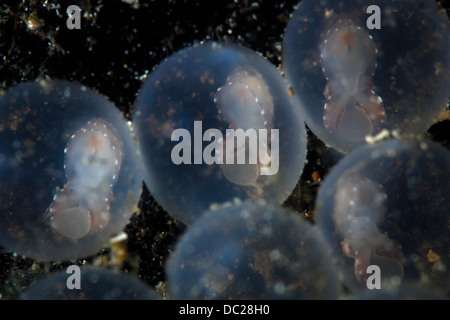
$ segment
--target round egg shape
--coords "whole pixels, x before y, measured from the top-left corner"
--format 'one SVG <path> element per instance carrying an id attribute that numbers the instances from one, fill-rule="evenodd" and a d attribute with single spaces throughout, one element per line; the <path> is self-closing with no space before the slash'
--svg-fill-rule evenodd
<path id="1" fill-rule="evenodd" d="M 418 282 L 445 293 L 450 284 L 450 260 L 449 256 L 450 186 L 450 151 L 429 140 L 388 140 L 365 146 L 349 154 L 338 163 L 324 180 L 317 196 L 315 218 L 316 224 L 332 247 L 347 284 L 350 288 L 367 290 L 369 281 L 372 285 L 379 284 L 382 290 L 393 291 L 404 282 Z"/>
<path id="2" fill-rule="evenodd" d="M 44 80 L 16 85 L 0 96 L 0 181 L 1 185 L 0 198 L 0 244 L 10 250 L 36 259 L 49 260 L 63 260 L 80 258 L 94 254 L 108 244 L 109 239 L 122 231 L 136 207 L 142 188 L 141 168 L 142 164 L 128 124 L 114 105 L 101 95 L 77 83 L 57 80 Z"/>
<path id="3" fill-rule="evenodd" d="M 339 1 L 324 1 L 306 0 L 300 2 L 289 22 L 284 36 L 282 52 L 283 69 L 307 125 L 318 137 L 328 145 L 342 152 L 347 153 L 365 144 L 367 136 L 375 136 L 384 129 L 401 131 L 407 136 L 424 134 L 445 108 L 450 94 L 450 37 L 450 29 L 448 17 L 435 0 L 422 1 L 418 10 L 417 2 L 412 0 L 378 0 L 369 2 L 361 0 Z"/>
<path id="4" fill-rule="evenodd" d="M 133 120 L 143 157 L 146 173 L 145 182 L 155 199 L 172 215 L 189 225 L 214 203 L 221 203 L 235 199 L 266 199 L 269 203 L 281 204 L 289 195 L 297 183 L 302 171 L 306 153 L 306 133 L 303 121 L 278 70 L 262 56 L 247 48 L 231 44 L 212 42 L 200 44 L 181 50 L 164 61 L 149 75 L 142 87 L 135 105 Z"/>
<path id="5" fill-rule="evenodd" d="M 98 267 L 87 266 L 79 267 L 73 264 L 65 270 L 51 273 L 45 278 L 33 284 L 20 294 L 19 299 L 22 300 L 160 300 L 159 296 L 151 287 L 140 280 L 130 275 Z"/>
<path id="6" fill-rule="evenodd" d="M 330 249 L 320 233 L 312 224 L 291 211 L 262 202 L 255 203 L 247 202 L 226 205 L 218 209 L 209 211 L 189 227 L 175 248 L 174 252 L 168 263 L 166 270 L 168 277 L 168 294 L 171 299 L 213 299 L 218 300 L 265 299 L 335 299 L 338 295 L 338 283 L 331 259 Z"/>

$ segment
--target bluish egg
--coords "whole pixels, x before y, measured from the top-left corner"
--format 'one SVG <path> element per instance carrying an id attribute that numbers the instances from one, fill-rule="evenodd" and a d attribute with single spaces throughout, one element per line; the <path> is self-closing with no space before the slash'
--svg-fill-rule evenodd
<path id="1" fill-rule="evenodd" d="M 332 246 L 351 288 L 367 288 L 367 280 L 375 281 L 374 274 L 378 279 L 382 290 L 393 290 L 404 281 L 423 281 L 437 290 L 447 290 L 450 279 L 449 239 L 450 203 L 449 191 L 450 187 L 450 151 L 428 140 L 388 140 L 363 147 L 349 154 L 336 165 L 325 179 L 317 196 L 315 218 L 317 225 Z M 375 272 L 372 266 L 380 268 Z"/>
<path id="2" fill-rule="evenodd" d="M 81 258 L 95 253 L 107 245 L 110 237 L 119 234 L 135 210 L 142 188 L 141 163 L 129 126 L 115 106 L 104 97 L 85 87 L 75 83 L 56 80 L 19 84 L 0 96 L 0 181 L 1 185 L 0 192 L 0 243 L 9 250 L 34 258 L 48 260 L 61 260 Z"/>
<path id="3" fill-rule="evenodd" d="M 168 294 L 171 299 L 216 299 L 221 300 L 252 299 L 332 299 L 337 298 L 339 290 L 337 275 L 334 269 L 329 248 L 319 231 L 309 222 L 289 210 L 263 203 L 243 202 L 224 206 L 206 213 L 189 227 L 176 246 L 167 266 L 168 284 Z"/>
<path id="4" fill-rule="evenodd" d="M 289 195 L 297 183 L 302 171 L 306 153 L 306 135 L 303 121 L 278 70 L 263 57 L 250 49 L 230 44 L 212 42 L 200 44 L 181 50 L 163 62 L 149 75 L 142 87 L 136 102 L 133 119 L 147 172 L 145 182 L 153 196 L 170 214 L 188 224 L 194 221 L 214 203 L 221 203 L 234 199 L 266 199 L 269 203 L 281 204 Z"/>
<path id="5" fill-rule="evenodd" d="M 33 284 L 20 294 L 19 299 L 24 300 L 160 300 L 158 294 L 148 285 L 136 278 L 127 274 L 105 269 L 98 267 L 87 266 L 85 267 L 69 266 L 67 270 L 55 272 L 50 274 L 45 278 Z"/>
<path id="6" fill-rule="evenodd" d="M 450 89 L 450 56 L 449 22 L 445 11 L 439 11 L 436 0 L 421 1 L 421 10 L 417 10 L 417 3 L 412 0 L 378 0 L 369 2 L 360 0 L 344 1 L 323 1 L 307 0 L 301 2 L 289 21 L 283 41 L 283 69 L 304 116 L 306 124 L 316 135 L 328 145 L 346 153 L 364 144 L 366 136 L 374 136 L 384 129 L 397 129 L 406 135 L 422 135 L 446 107 Z"/>

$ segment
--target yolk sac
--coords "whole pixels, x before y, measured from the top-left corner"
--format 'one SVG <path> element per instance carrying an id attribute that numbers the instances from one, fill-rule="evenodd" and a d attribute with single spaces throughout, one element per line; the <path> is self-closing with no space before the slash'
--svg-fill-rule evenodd
<path id="1" fill-rule="evenodd" d="M 306 0 L 301 1 L 288 24 L 284 37 L 282 59 L 284 72 L 307 125 L 326 144 L 342 152 L 347 153 L 365 144 L 367 136 L 375 136 L 383 129 L 398 130 L 406 136 L 424 134 L 445 108 L 450 94 L 449 57 L 450 46 L 448 17 L 444 11 L 439 9 L 436 1 L 430 0 L 423 1 L 421 10 L 416 10 L 416 2 L 412 0 L 376 0 L 369 3 L 362 0 L 338 1 L 324 1 Z M 380 9 L 379 16 L 367 12 L 369 5 L 375 5 Z M 374 18 L 380 22 L 380 29 L 370 27 Z"/>
<path id="2" fill-rule="evenodd" d="M 450 219 L 450 200 L 449 196 L 450 182 L 450 151 L 431 141 L 423 140 L 388 140 L 362 147 L 346 156 L 336 165 L 325 179 L 317 196 L 315 218 L 316 224 L 331 245 L 348 286 L 358 290 L 362 288 L 367 290 L 366 282 L 373 279 L 370 266 L 379 266 L 381 290 L 395 290 L 402 282 L 415 283 L 420 286 L 431 283 L 431 288 L 437 291 L 446 290 L 450 284 L 450 259 L 448 253 L 450 234 L 448 223 Z"/>
<path id="3" fill-rule="evenodd" d="M 67 270 L 55 272 L 50 274 L 45 278 L 32 285 L 19 295 L 19 299 L 22 300 L 160 300 L 159 296 L 151 287 L 139 280 L 127 274 L 91 266 L 75 268 L 71 266 Z"/>
<path id="4" fill-rule="evenodd" d="M 247 201 L 228 204 L 207 212 L 188 228 L 175 248 L 174 252 L 168 263 L 166 270 L 168 277 L 168 293 L 170 299 L 252 299 L 335 299 L 338 295 L 338 283 L 336 273 L 332 266 L 330 250 L 320 232 L 312 224 L 289 210 L 273 206 L 261 201 L 257 203 Z"/>
<path id="5" fill-rule="evenodd" d="M 280 204 L 287 198 L 297 183 L 302 171 L 306 153 L 306 133 L 303 121 L 279 71 L 263 57 L 250 49 L 230 44 L 210 42 L 197 45 L 182 50 L 170 57 L 154 70 L 143 85 L 135 105 L 133 121 L 147 173 L 145 183 L 154 197 L 170 214 L 189 225 L 214 203 L 221 203 L 235 199 L 266 199 L 269 203 Z"/>
<path id="6" fill-rule="evenodd" d="M 136 145 L 133 141 L 130 128 L 115 106 L 100 95 L 76 83 L 54 80 L 21 84 L 8 90 L 0 97 L 0 141 L 1 145 L 0 156 L 1 187 L 0 200 L 2 204 L 0 218 L 0 243 L 10 250 L 33 258 L 47 260 L 64 260 L 81 258 L 95 253 L 108 244 L 109 239 L 122 231 L 135 209 L 142 189 L 141 171 L 142 165 Z"/>

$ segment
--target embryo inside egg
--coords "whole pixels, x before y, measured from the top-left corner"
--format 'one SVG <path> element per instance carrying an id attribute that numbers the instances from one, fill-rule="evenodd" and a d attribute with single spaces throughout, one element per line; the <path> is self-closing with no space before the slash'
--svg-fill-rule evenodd
<path id="1" fill-rule="evenodd" d="M 439 114 L 445 109 L 450 91 L 450 78 L 447 73 L 439 70 L 449 70 L 450 62 L 448 52 L 450 48 L 448 18 L 444 11 L 440 11 L 436 1 L 431 0 L 423 1 L 421 10 L 416 10 L 417 4 L 414 0 L 401 0 L 395 1 L 379 0 L 368 3 L 362 0 L 340 1 L 324 1 L 306 0 L 300 2 L 288 24 L 283 42 L 283 69 L 308 126 L 326 144 L 342 152 L 346 153 L 365 144 L 367 136 L 374 136 L 383 129 L 398 130 L 406 134 L 421 135 L 435 122 Z M 366 11 L 371 4 L 380 9 L 378 15 Z M 379 28 L 372 28 L 373 19 L 379 20 Z"/>
<path id="2" fill-rule="evenodd" d="M 385 113 L 381 98 L 374 93 L 373 88 L 372 78 L 376 63 L 376 49 L 373 39 L 363 28 L 357 25 L 350 19 L 339 20 L 326 32 L 321 48 L 321 57 L 322 69 L 327 79 L 327 83 L 324 92 L 326 100 L 324 108 L 323 124 L 328 131 L 344 140 L 351 142 L 359 142 L 364 140 L 365 136 L 376 133 L 385 119 Z"/>
<path id="3" fill-rule="evenodd" d="M 75 83 L 53 80 L 26 83 L 10 88 L 0 99 L 1 130 L 0 137 L 5 158 L 2 175 L 0 199 L 3 204 L 0 216 L 0 244 L 8 249 L 30 257 L 48 260 L 60 260 L 81 258 L 95 253 L 106 245 L 111 237 L 121 232 L 134 211 L 141 192 L 140 161 L 129 127 L 115 106 L 97 93 Z"/>
<path id="4" fill-rule="evenodd" d="M 354 289 L 366 288 L 366 281 L 372 273 L 367 271 L 368 266 L 375 265 L 380 268 L 381 280 L 381 289 L 388 291 L 394 289 L 404 282 L 415 282 L 445 293 L 449 285 L 449 230 L 448 226 L 450 201 L 448 196 L 450 173 L 442 164 L 450 162 L 450 151 L 430 141 L 397 140 L 381 142 L 358 149 L 341 160 L 325 179 L 317 197 L 315 218 L 317 225 L 334 248 L 335 255 L 344 271 L 347 284 Z"/>
<path id="5" fill-rule="evenodd" d="M 46 212 L 46 216 L 54 229 L 61 235 L 76 239 L 83 237 L 89 233 L 105 229 L 110 219 L 110 203 L 113 199 L 113 188 L 119 175 L 122 158 L 122 143 L 112 127 L 106 120 L 99 118 L 92 121 L 72 135 L 64 151 L 65 155 L 65 162 L 64 167 L 66 176 L 68 180 L 62 189 L 58 191 Z"/>
<path id="6" fill-rule="evenodd" d="M 269 139 L 267 139 L 267 133 L 273 126 L 272 122 L 274 110 L 273 98 L 262 76 L 255 69 L 248 67 L 238 68 L 227 77 L 225 84 L 217 89 L 214 100 L 220 114 L 227 123 L 228 121 L 230 129 L 255 130 L 254 135 L 253 144 L 249 141 L 238 141 L 234 148 L 227 147 L 226 140 L 230 141 L 230 137 L 232 133 L 227 132 L 224 138 L 219 138 L 218 151 L 215 158 L 220 157 L 222 171 L 225 177 L 230 181 L 240 185 L 252 185 L 257 180 L 261 173 L 261 167 L 266 159 L 275 164 L 275 157 L 270 157 Z M 248 163 L 244 163 L 247 155 Z M 258 145 L 258 149 L 253 147 Z"/>
<path id="7" fill-rule="evenodd" d="M 193 46 L 179 51 L 159 65 L 148 77 L 141 90 L 136 102 L 133 119 L 147 171 L 145 182 L 151 193 L 167 212 L 189 225 L 214 203 L 222 203 L 236 198 L 245 199 L 265 199 L 271 203 L 281 204 L 293 190 L 301 174 L 306 154 L 306 131 L 301 117 L 297 111 L 278 70 L 264 58 L 252 50 L 232 44 L 211 42 Z M 195 188 L 187 187 L 194 184 Z"/>

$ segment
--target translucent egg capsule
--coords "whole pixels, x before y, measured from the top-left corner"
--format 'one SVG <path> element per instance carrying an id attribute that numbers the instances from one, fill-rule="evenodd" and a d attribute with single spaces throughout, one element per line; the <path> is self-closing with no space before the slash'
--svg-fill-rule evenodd
<path id="1" fill-rule="evenodd" d="M 417 3 L 412 0 L 378 0 L 370 2 L 360 0 L 342 1 L 321 1 L 307 0 L 301 2 L 288 23 L 283 44 L 283 69 L 302 111 L 307 125 L 325 143 L 343 152 L 348 152 L 364 144 L 366 136 L 374 136 L 383 129 L 399 129 L 407 135 L 422 135 L 445 107 L 450 93 L 450 77 L 448 72 L 450 65 L 449 21 L 445 12 L 439 11 L 436 1 L 428 0 L 423 2 L 421 10 L 417 10 Z"/>
<path id="2" fill-rule="evenodd" d="M 121 232 L 135 208 L 142 188 L 140 176 L 141 165 L 136 146 L 132 141 L 130 128 L 114 105 L 98 94 L 78 84 L 56 80 L 21 84 L 6 91 L 0 98 L 1 185 L 0 198 L 2 204 L 0 218 L 0 243 L 8 249 L 33 258 L 52 260 L 74 259 L 93 254 L 106 245 L 110 237 Z"/>
<path id="3" fill-rule="evenodd" d="M 303 168 L 306 151 L 306 133 L 301 117 L 278 70 L 261 56 L 252 50 L 235 45 L 215 42 L 205 43 L 184 49 L 170 57 L 154 70 L 146 80 L 136 101 L 133 119 L 147 171 L 145 181 L 154 198 L 172 215 L 189 225 L 214 203 L 222 203 L 236 198 L 245 199 L 265 199 L 271 203 L 280 204 L 286 199 L 297 183 Z"/>
<path id="4" fill-rule="evenodd" d="M 158 300 L 159 296 L 154 292 L 152 288 L 138 279 L 126 274 L 91 266 L 84 267 L 70 266 L 66 270 L 52 273 L 45 278 L 35 283 L 25 290 L 18 298 L 22 300 Z"/>
<path id="5" fill-rule="evenodd" d="M 244 202 L 226 206 L 206 213 L 192 225 L 182 237 L 167 265 L 168 283 L 168 292 L 171 299 L 337 299 L 338 291 L 337 276 L 332 266 L 329 248 L 319 232 L 308 222 L 288 210 L 263 203 Z"/>
<path id="6" fill-rule="evenodd" d="M 366 288 L 368 280 L 373 281 L 377 276 L 382 289 L 391 290 L 404 281 L 422 281 L 436 288 L 448 288 L 450 281 L 449 237 L 450 233 L 448 226 L 450 215 L 449 179 L 450 151 L 432 142 L 409 140 L 399 141 L 393 140 L 365 146 L 349 154 L 337 164 L 323 182 L 317 198 L 315 218 L 317 225 L 334 248 L 351 286 Z"/>

